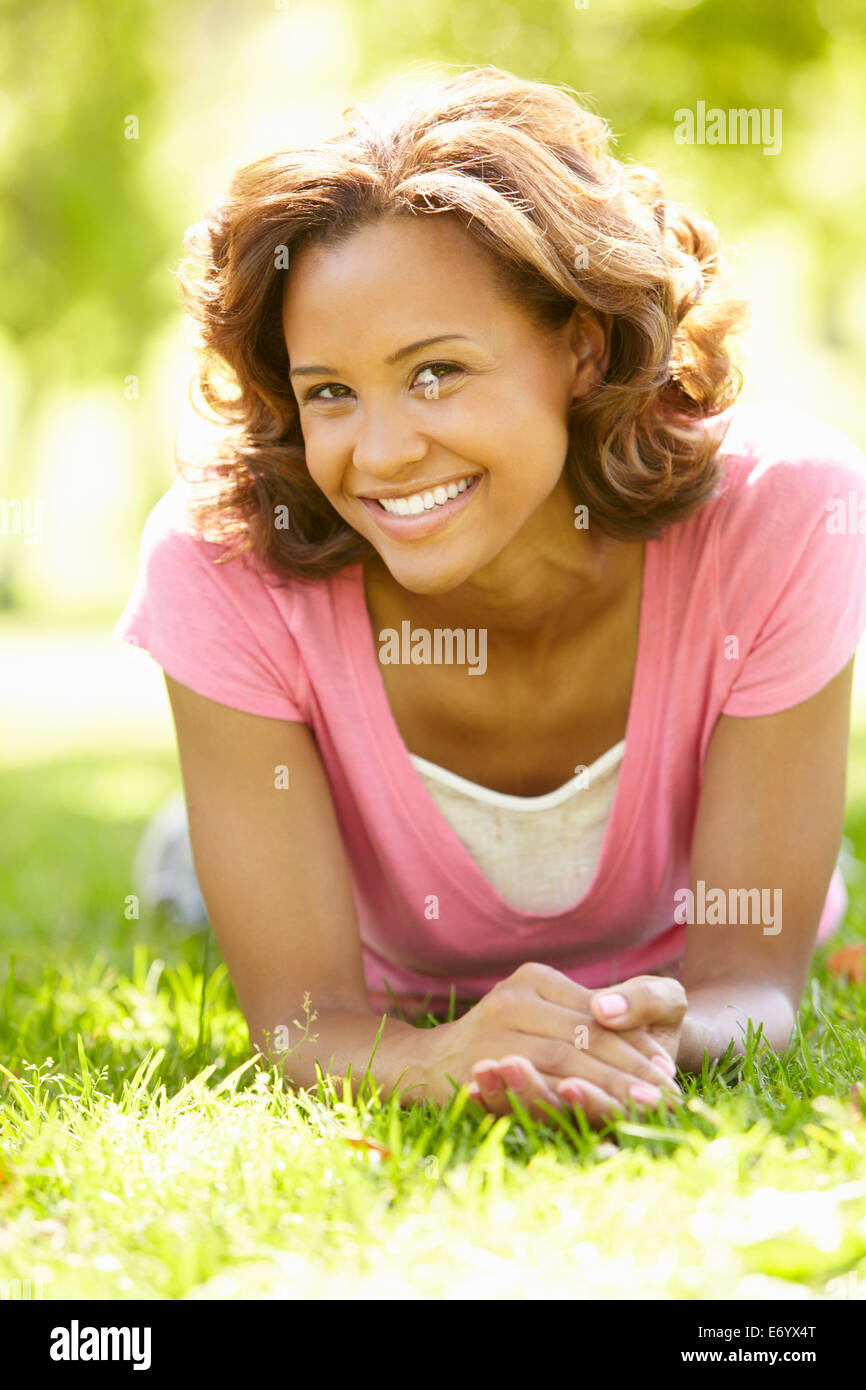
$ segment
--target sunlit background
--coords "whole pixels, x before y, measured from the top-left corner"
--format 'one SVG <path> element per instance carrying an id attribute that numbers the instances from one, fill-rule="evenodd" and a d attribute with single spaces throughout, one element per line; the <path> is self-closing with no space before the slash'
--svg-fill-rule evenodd
<path id="1" fill-rule="evenodd" d="M 826 419 L 866 447 L 866 261 L 863 250 L 866 215 L 866 3 L 862 0 L 551 0 L 440 0 L 270 0 L 105 5 L 105 0 L 0 5 L 0 180 L 0 239 L 6 271 L 0 311 L 0 498 L 7 502 L 0 524 L 0 754 L 7 762 L 46 757 L 109 735 L 164 747 L 171 734 L 161 674 L 146 654 L 112 644 L 109 634 L 134 583 L 142 521 L 171 481 L 176 438 L 194 425 L 187 399 L 193 356 L 175 285 L 184 234 L 244 161 L 337 131 L 346 105 L 375 96 L 383 83 L 414 65 L 495 63 L 523 77 L 568 85 L 585 96 L 613 127 L 618 155 L 658 167 L 670 197 L 694 203 L 717 223 L 753 312 L 743 400 L 787 401 Z M 782 150 L 766 155 L 761 145 L 685 145 L 674 140 L 676 110 L 708 107 L 778 109 L 782 122 Z"/>
<path id="2" fill-rule="evenodd" d="M 113 642 L 111 633 L 134 584 L 144 517 L 171 483 L 176 440 L 197 424 L 186 401 L 194 359 L 175 284 L 185 234 L 245 161 L 338 131 L 343 110 L 417 64 L 498 65 L 522 77 L 568 85 L 611 123 L 619 156 L 657 167 L 670 197 L 691 203 L 716 221 L 752 310 L 744 400 L 789 402 L 833 424 L 866 449 L 866 0 L 176 0 L 0 0 L 0 659 L 0 1026 L 4 1087 L 0 1275 L 47 1272 L 50 1296 L 171 1298 L 421 1296 L 449 1296 L 530 1296 L 795 1298 L 828 1275 L 832 1297 L 863 1298 L 861 1185 L 862 1129 L 834 1092 L 838 1077 L 862 1075 L 862 1004 L 826 976 L 811 981 L 801 1016 L 808 1039 L 783 1075 L 768 1064 L 735 1088 L 701 1085 L 701 1110 L 654 1147 L 636 1126 L 576 1165 L 544 1146 L 500 1197 L 506 1160 L 472 1132 L 467 1152 L 451 1117 L 433 1140 L 406 1129 L 380 1186 L 366 1170 L 349 1175 L 332 1118 L 312 1145 L 253 1103 L 217 1106 L 215 1089 L 179 1093 L 182 1080 L 244 1059 L 245 1033 L 207 929 L 187 937 L 152 911 L 127 915 L 135 847 L 149 818 L 181 785 L 163 673 L 146 652 Z M 858 663 L 845 825 L 854 852 L 848 939 L 866 941 L 866 659 Z M 707 108 L 781 111 L 782 146 L 678 144 L 675 112 Z M 56 1064 L 63 1099 L 18 1113 L 7 1083 Z M 169 1107 L 124 1084 L 155 1047 L 168 1049 Z M 417 1199 L 406 1175 L 425 1142 L 450 1155 L 463 1157 Z M 362 1124 L 393 1147 L 393 1129 Z M 103 1086 L 125 1099 L 103 1107 Z"/>

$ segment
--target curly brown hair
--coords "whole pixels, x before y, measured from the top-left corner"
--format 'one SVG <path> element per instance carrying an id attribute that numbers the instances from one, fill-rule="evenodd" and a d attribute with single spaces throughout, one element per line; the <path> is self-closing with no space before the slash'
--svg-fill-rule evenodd
<path id="1" fill-rule="evenodd" d="M 609 316 L 611 356 L 603 382 L 571 406 L 566 471 L 570 489 L 602 531 L 618 540 L 651 537 L 705 505 L 718 492 L 720 431 L 707 425 L 737 399 L 743 377 L 729 354 L 728 336 L 744 327 L 748 310 L 722 274 L 718 233 L 709 220 L 665 198 L 658 177 L 646 167 L 623 164 L 610 154 L 610 127 L 568 88 L 524 80 L 493 65 L 398 84 L 375 103 L 346 108 L 347 130 L 312 147 L 280 151 L 238 169 L 227 191 L 187 233 L 178 279 L 183 303 L 199 326 L 197 386 L 221 427 L 217 444 L 193 461 L 176 458 L 176 470 L 192 487 L 189 510 L 198 533 L 225 546 L 221 561 L 250 551 L 280 577 L 323 579 L 373 553 L 373 547 L 338 514 L 308 474 L 296 400 L 290 384 L 281 310 L 285 281 L 295 255 L 305 246 L 338 242 L 385 213 L 454 214 L 490 255 L 499 286 L 525 307 L 540 326 L 560 327 L 577 306 Z M 291 525 L 274 524 L 281 506 Z"/>

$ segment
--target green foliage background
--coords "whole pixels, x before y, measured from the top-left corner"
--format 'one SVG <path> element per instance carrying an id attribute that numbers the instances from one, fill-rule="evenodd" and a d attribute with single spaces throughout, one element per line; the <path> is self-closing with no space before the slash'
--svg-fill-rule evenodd
<path id="1" fill-rule="evenodd" d="M 135 574 L 145 514 L 168 486 L 193 361 L 174 281 L 185 233 L 244 161 L 337 131 L 344 108 L 416 64 L 497 65 L 527 78 L 569 85 L 610 121 L 618 155 L 657 167 L 670 197 L 692 203 L 715 220 L 754 312 L 743 399 L 786 401 L 831 422 L 866 449 L 866 275 L 862 230 L 866 222 L 866 0 L 332 0 L 73 0 L 0 0 L 0 498 L 45 504 L 41 543 L 0 533 L 0 1285 L 15 1275 L 46 1282 L 50 1297 L 443 1297 L 738 1297 L 859 1297 L 866 1288 L 862 1111 L 846 1094 L 864 1072 L 866 985 L 839 981 L 818 952 L 794 1039 L 784 1059 L 757 1055 L 690 1080 L 686 1113 L 618 1124 L 615 1146 L 587 1133 L 541 1136 L 525 1117 L 480 1120 L 459 1106 L 437 1115 L 310 1096 L 298 1118 L 278 1089 L 242 1080 L 247 1041 L 223 962 L 212 959 L 209 930 L 186 937 L 158 914 L 128 919 L 133 854 L 146 820 L 180 784 L 173 734 L 159 666 L 109 640 Z M 856 691 L 845 822 L 852 882 L 842 941 L 863 942 L 866 924 L 866 688 Z M 782 149 L 676 144 L 675 112 L 697 105 L 782 111 Z M 389 1149 L 381 1164 L 358 1132 Z"/>
<path id="2" fill-rule="evenodd" d="M 349 102 L 374 96 L 385 80 L 415 64 L 496 64 L 525 77 L 569 85 L 609 119 L 620 154 L 658 167 L 670 196 L 693 202 L 715 219 L 754 307 L 745 399 L 784 398 L 826 418 L 866 446 L 863 225 L 866 221 L 866 0 L 585 0 L 441 0 L 275 0 L 193 1 L 181 7 L 159 0 L 113 6 L 90 0 L 67 6 L 46 0 L 0 2 L 0 248 L 7 271 L 0 313 L 0 496 L 45 498 L 44 544 L 0 536 L 0 602 L 6 609 L 112 617 L 122 606 L 135 573 L 138 534 L 146 512 L 167 486 L 191 363 L 174 277 L 186 226 L 195 221 L 242 161 L 335 131 Z M 769 108 L 782 111 L 783 150 L 768 158 L 760 146 L 683 146 L 674 142 L 675 111 L 703 100 L 708 106 Z M 137 139 L 128 139 L 131 115 L 138 119 Z"/>

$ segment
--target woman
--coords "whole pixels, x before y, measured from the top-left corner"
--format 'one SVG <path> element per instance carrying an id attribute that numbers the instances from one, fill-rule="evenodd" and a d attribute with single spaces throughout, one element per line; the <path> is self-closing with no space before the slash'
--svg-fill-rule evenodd
<path id="1" fill-rule="evenodd" d="M 777 1049 L 787 1045 L 813 951 L 845 913 L 839 869 L 853 654 L 866 623 L 866 549 L 836 505 L 862 496 L 862 456 L 844 436 L 808 415 L 732 407 L 740 384 L 727 344 L 745 315 L 720 276 L 717 233 L 703 218 L 666 202 L 655 176 L 611 157 L 606 125 L 563 91 L 487 67 L 435 78 L 354 112 L 348 131 L 313 148 L 281 152 L 238 171 L 227 195 L 190 234 L 180 286 L 202 333 L 201 393 L 225 429 L 216 455 L 187 468 L 147 519 L 138 581 L 115 635 L 146 648 L 163 668 L 175 722 L 196 876 L 254 1042 L 278 1056 L 293 1084 L 315 1085 L 315 1059 L 331 1074 L 361 1073 L 413 1100 L 447 1101 L 454 1081 L 503 1114 L 513 1086 L 533 1115 L 575 1104 L 598 1126 L 619 1106 L 677 1104 L 676 1074 L 742 1045 L 747 1017 Z M 433 1029 L 418 1029 L 394 1013 L 445 1012 L 456 994 L 457 1016 Z"/>

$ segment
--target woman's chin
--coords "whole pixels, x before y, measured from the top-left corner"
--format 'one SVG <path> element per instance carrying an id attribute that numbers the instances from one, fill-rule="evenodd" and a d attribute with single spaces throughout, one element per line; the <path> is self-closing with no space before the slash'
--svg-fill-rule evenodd
<path id="1" fill-rule="evenodd" d="M 471 578 L 480 565 L 465 558 L 448 561 L 444 556 L 417 557 L 413 559 L 402 556 L 389 555 L 385 549 L 379 551 L 380 557 L 395 582 L 408 591 L 421 595 L 432 596 L 449 592 L 457 588 Z"/>

